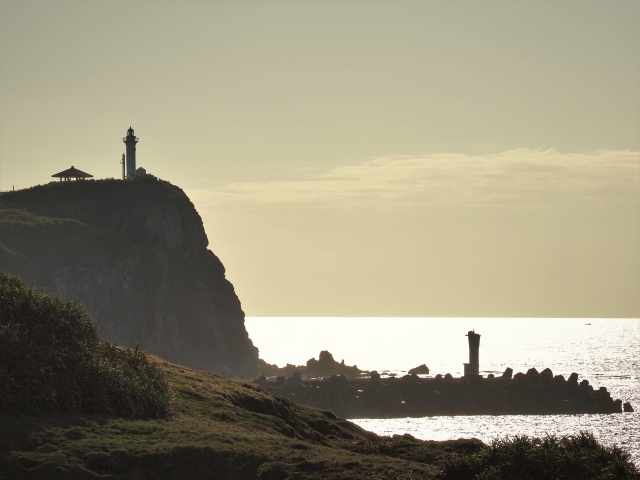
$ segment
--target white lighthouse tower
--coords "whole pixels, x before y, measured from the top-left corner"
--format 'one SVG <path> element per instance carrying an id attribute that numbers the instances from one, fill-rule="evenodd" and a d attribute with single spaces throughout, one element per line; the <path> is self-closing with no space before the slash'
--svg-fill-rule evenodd
<path id="1" fill-rule="evenodd" d="M 130 127 L 127 132 L 127 136 L 123 138 L 123 141 L 126 145 L 126 180 L 134 180 L 136 175 L 136 146 L 138 139 L 134 134 L 134 130 Z"/>

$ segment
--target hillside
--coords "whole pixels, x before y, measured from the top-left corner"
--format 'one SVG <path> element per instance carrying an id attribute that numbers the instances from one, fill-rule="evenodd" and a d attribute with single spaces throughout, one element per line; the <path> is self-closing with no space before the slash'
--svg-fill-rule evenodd
<path id="1" fill-rule="evenodd" d="M 231 282 L 226 279 L 224 266 L 209 248 L 201 218 L 184 192 L 169 183 L 148 176 L 138 181 L 103 180 L 72 182 L 56 182 L 0 195 L 0 267 L 58 296 L 79 301 L 97 321 L 101 337 L 123 345 L 140 344 L 142 348 L 169 360 L 195 368 L 246 378 L 255 375 L 258 353 L 244 328 L 244 314 Z"/>
<path id="2" fill-rule="evenodd" d="M 98 339 L 95 322 L 80 305 L 45 293 L 0 270 L 0 478 L 48 478 L 54 474 L 69 478 L 93 478 L 105 474 L 143 474 L 148 478 L 207 478 L 215 465 L 215 478 L 278 478 L 297 470 L 313 476 L 347 471 L 358 467 L 358 477 L 392 469 L 414 468 L 424 474 L 433 473 L 433 468 L 418 464 L 414 466 L 393 452 L 396 443 L 419 450 L 422 443 L 408 437 L 388 442 L 389 459 L 366 462 L 361 454 L 374 452 L 379 438 L 328 412 L 294 404 L 281 397 L 273 397 L 255 384 L 232 381 L 222 376 L 169 363 L 140 350 L 125 348 Z M 456 442 L 456 448 L 476 451 L 482 444 L 477 441 Z M 442 445 L 438 444 L 436 457 L 443 454 Z"/>
<path id="3" fill-rule="evenodd" d="M 92 414 L 17 416 L 0 412 L 0 478 L 23 479 L 187 479 L 338 479 L 385 480 L 490 478 L 495 479 L 581 478 L 638 479 L 637 472 L 623 451 L 603 448 L 589 436 L 570 438 L 564 444 L 558 439 L 519 439 L 503 442 L 495 450 L 474 439 L 439 442 L 417 440 L 410 435 L 383 437 L 367 432 L 329 412 L 291 403 L 281 397 L 273 396 L 253 384 L 234 381 L 216 374 L 193 370 L 152 357 L 166 378 L 173 396 L 175 416 L 168 420 L 122 418 Z M 552 477 L 544 475 L 551 471 L 558 472 Z"/>
<path id="4" fill-rule="evenodd" d="M 280 397 L 272 396 L 253 384 L 237 382 L 215 374 L 190 369 L 151 357 L 165 376 L 172 392 L 176 417 L 169 420 L 140 420 L 89 414 L 34 416 L 16 416 L 0 413 L 0 472 L 5 471 L 9 478 L 44 479 L 57 472 L 56 478 L 147 478 L 151 479 L 248 478 L 395 478 L 388 473 L 413 474 L 418 478 L 431 477 L 438 471 L 436 463 L 454 451 L 473 453 L 483 445 L 478 440 L 463 440 L 455 442 L 421 442 L 410 437 L 380 438 L 328 412 L 294 404 Z"/>
<path id="5" fill-rule="evenodd" d="M 120 347 L 98 339 L 95 324 L 85 310 L 73 302 L 60 300 L 25 284 L 16 277 L 0 271 L 0 479 L 251 479 L 406 479 L 519 478 L 524 479 L 637 478 L 637 471 L 620 448 L 604 448 L 586 434 L 560 439 L 553 437 L 542 439 L 516 438 L 497 442 L 490 447 L 475 439 L 440 442 L 418 440 L 410 436 L 379 437 L 327 412 L 269 394 L 259 386 L 173 364 L 139 350 Z"/>

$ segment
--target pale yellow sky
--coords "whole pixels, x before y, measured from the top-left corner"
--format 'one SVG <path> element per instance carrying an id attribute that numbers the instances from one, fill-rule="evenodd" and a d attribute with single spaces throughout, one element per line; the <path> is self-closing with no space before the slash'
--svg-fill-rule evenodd
<path id="1" fill-rule="evenodd" d="M 640 30 L 640 1 L 525 2 L 451 1 L 396 2 L 16 1 L 0 0 L 0 190 L 49 182 L 50 175 L 73 165 L 100 178 L 119 176 L 124 133 L 131 124 L 139 137 L 138 165 L 186 190 L 202 215 L 213 251 L 220 256 L 248 315 L 489 316 L 640 316 Z"/>

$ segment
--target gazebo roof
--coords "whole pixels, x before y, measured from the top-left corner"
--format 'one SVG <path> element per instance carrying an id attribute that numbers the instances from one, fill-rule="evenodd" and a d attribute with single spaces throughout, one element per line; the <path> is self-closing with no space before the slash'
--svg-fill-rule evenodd
<path id="1" fill-rule="evenodd" d="M 91 178 L 94 176 L 79 170 L 72 166 L 71 168 L 59 173 L 52 175 L 52 177 L 61 178 Z"/>

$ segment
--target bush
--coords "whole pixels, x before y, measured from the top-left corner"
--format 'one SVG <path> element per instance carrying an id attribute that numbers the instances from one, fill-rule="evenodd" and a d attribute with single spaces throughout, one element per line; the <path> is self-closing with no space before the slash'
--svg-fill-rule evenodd
<path id="1" fill-rule="evenodd" d="M 439 477 L 441 480 L 504 479 L 540 479 L 544 478 L 563 479 L 639 479 L 638 470 L 630 460 L 629 454 L 618 447 L 606 447 L 598 443 L 590 432 L 582 432 L 578 434 L 561 437 L 549 435 L 543 438 L 534 438 L 523 436 L 494 440 L 491 445 L 472 455 L 455 455 L 448 458 Z"/>
<path id="2" fill-rule="evenodd" d="M 83 308 L 73 302 L 61 300 L 27 285 L 17 277 L 0 271 L 0 410 L 34 412 L 83 412 L 122 416 L 163 418 L 171 414 L 167 384 L 162 374 L 138 347 L 130 349 L 99 340 L 95 322 Z"/>

